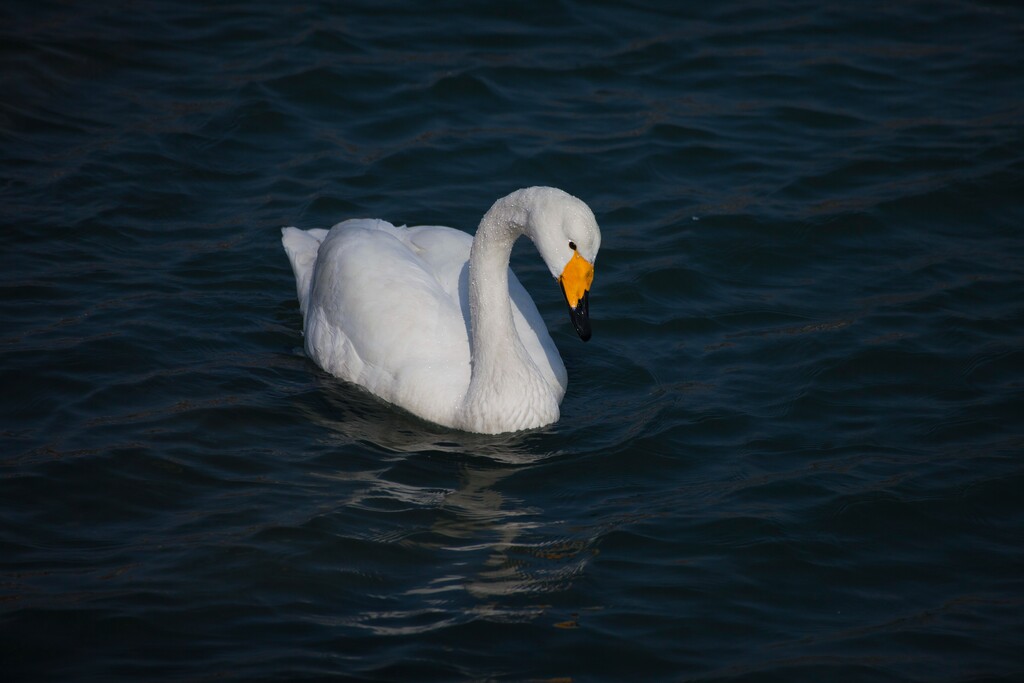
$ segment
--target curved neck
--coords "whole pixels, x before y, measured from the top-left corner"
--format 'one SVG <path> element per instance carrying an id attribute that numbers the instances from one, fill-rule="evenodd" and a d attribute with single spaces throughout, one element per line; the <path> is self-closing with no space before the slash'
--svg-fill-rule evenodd
<path id="1" fill-rule="evenodd" d="M 495 203 L 482 219 L 472 244 L 469 263 L 469 298 L 471 317 L 471 339 L 473 362 L 471 386 L 477 377 L 490 371 L 495 364 L 507 362 L 511 350 L 523 350 L 522 354 L 514 354 L 529 360 L 514 326 L 508 284 L 508 271 L 511 251 L 515 242 L 525 231 L 526 214 L 521 207 L 506 198 Z"/>
<path id="2" fill-rule="evenodd" d="M 558 399 L 524 346 L 515 326 L 509 292 L 508 272 L 511 249 L 517 238 L 530 231 L 528 210 L 514 193 L 494 204 L 481 221 L 470 252 L 468 294 L 470 307 L 472 364 L 470 381 L 462 408 L 462 419 L 476 431 L 507 432 L 540 426 L 558 420 Z"/>

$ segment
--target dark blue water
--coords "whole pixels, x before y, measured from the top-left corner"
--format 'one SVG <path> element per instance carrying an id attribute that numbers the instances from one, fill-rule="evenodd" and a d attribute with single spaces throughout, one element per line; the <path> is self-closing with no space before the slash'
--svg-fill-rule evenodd
<path id="1" fill-rule="evenodd" d="M 6 681 L 271 679 L 577 681 L 1022 681 L 1024 673 L 1024 8 L 1012 2 L 583 3 L 568 0 L 527 4 L 391 3 L 4 3 L 0 8 L 0 379 L 0 678 Z M 527 185 L 557 185 L 590 203 L 604 233 L 591 302 L 594 340 L 579 343 L 559 294 L 530 244 L 518 246 L 512 263 L 548 322 L 571 376 L 560 422 L 537 432 L 489 438 L 450 432 L 416 420 L 327 375 L 305 358 L 293 278 L 279 241 L 281 226 L 324 227 L 353 216 L 473 228 L 494 199 Z"/>

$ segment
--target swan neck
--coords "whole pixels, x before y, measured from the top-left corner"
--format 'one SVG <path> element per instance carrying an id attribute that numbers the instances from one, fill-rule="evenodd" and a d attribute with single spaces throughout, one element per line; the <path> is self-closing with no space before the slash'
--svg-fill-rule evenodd
<path id="1" fill-rule="evenodd" d="M 512 345 L 522 345 L 515 331 L 509 294 L 508 273 L 511 251 L 515 242 L 524 232 L 524 215 L 505 199 L 497 201 L 482 219 L 471 247 L 469 281 L 472 340 L 475 374 L 480 361 L 493 361 L 491 351 Z"/>
<path id="2" fill-rule="evenodd" d="M 536 427 L 556 421 L 559 414 L 559 400 L 528 352 L 515 327 L 509 289 L 509 262 L 513 244 L 523 233 L 532 236 L 528 203 L 519 192 L 497 201 L 482 219 L 471 247 L 469 263 L 469 283 L 471 367 L 470 382 L 462 409 L 462 420 L 477 431 L 504 432 Z"/>

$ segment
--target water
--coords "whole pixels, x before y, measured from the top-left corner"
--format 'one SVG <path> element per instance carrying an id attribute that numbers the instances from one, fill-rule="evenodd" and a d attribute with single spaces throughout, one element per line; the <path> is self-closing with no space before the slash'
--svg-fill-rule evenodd
<path id="1" fill-rule="evenodd" d="M 691 5 L 562 2 L 532 4 L 358 3 L 5 3 L 0 10 L 0 210 L 4 239 L 0 285 L 0 669 L 4 680 L 619 680 L 938 681 L 1020 680 L 1024 670 L 1024 303 L 1024 12 L 1017 3 L 695 3 Z M 304 357 L 293 280 L 278 238 L 280 226 L 323 227 L 355 215 L 472 229 L 496 197 L 532 184 L 557 185 L 590 203 L 605 236 L 591 300 L 594 340 L 578 342 L 551 279 L 530 245 L 518 245 L 512 264 L 537 301 L 569 368 L 570 384 L 559 423 L 532 433 L 483 438 L 431 427 L 325 375 Z"/>

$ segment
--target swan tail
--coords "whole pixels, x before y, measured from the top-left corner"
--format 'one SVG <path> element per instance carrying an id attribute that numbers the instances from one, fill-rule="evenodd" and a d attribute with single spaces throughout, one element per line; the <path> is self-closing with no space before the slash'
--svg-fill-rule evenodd
<path id="1" fill-rule="evenodd" d="M 305 317 L 310 291 L 310 284 L 320 245 L 328 231 L 317 229 L 304 231 L 294 227 L 284 227 L 282 231 L 282 244 L 291 264 L 296 280 L 296 289 L 301 311 Z"/>

